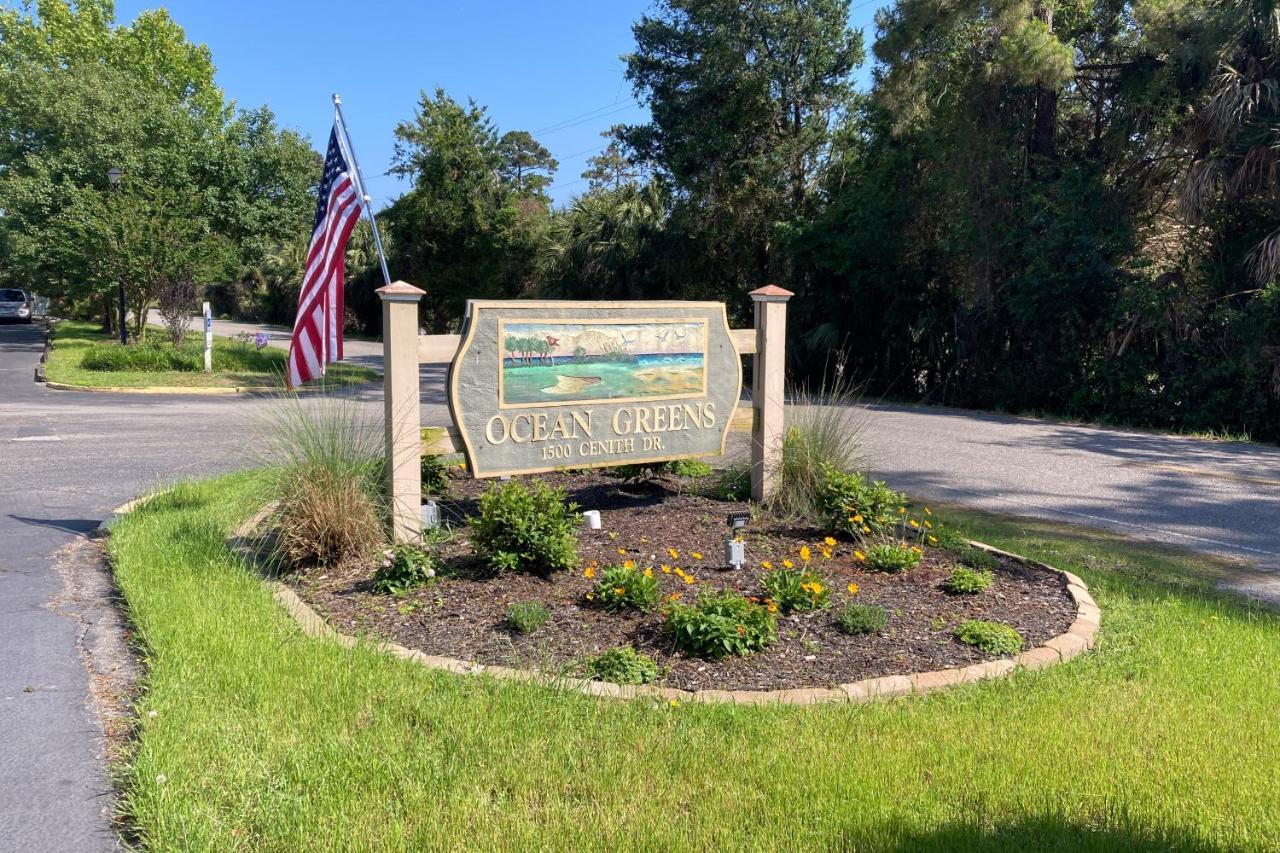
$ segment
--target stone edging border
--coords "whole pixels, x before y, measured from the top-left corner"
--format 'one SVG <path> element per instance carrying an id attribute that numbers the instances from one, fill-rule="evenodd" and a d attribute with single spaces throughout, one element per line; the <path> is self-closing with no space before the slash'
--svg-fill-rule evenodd
<path id="1" fill-rule="evenodd" d="M 1008 676 L 1017 669 L 1038 670 L 1064 662 L 1092 649 L 1101 623 L 1101 613 L 1082 579 L 1072 573 L 972 540 L 971 546 L 1062 577 L 1076 606 L 1076 619 L 1067 631 L 1034 648 L 1007 658 L 956 668 L 874 678 L 830 688 L 803 688 L 767 691 L 687 690 L 646 685 L 626 685 L 560 676 L 433 655 L 385 641 L 372 644 L 375 649 L 431 668 L 458 674 L 483 674 L 500 679 L 530 682 L 600 697 L 627 699 L 648 697 L 672 701 L 748 705 L 771 704 L 805 705 L 846 702 L 862 702 L 938 691 L 952 686 Z M 338 632 L 286 585 L 277 581 L 268 582 L 274 598 L 309 637 L 330 639 L 345 647 L 354 647 L 361 640 Z M 234 537 L 247 537 L 266 519 L 274 505 L 266 506 L 235 531 Z"/>

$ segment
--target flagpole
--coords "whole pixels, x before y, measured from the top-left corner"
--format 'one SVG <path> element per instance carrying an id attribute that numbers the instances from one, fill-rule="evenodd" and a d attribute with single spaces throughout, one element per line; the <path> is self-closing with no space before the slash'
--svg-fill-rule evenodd
<path id="1" fill-rule="evenodd" d="M 362 206 L 371 224 L 373 236 L 383 275 L 385 284 L 390 285 L 391 281 L 375 217 L 370 205 L 371 197 L 367 194 L 364 180 L 349 134 L 346 121 L 342 109 L 340 96 L 335 92 L 332 97 L 346 150 L 350 154 L 358 183 Z"/>

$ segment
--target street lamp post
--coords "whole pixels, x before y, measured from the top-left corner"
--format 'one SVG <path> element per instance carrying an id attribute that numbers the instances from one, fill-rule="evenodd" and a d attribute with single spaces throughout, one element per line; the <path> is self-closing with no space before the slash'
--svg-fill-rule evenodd
<path id="1" fill-rule="evenodd" d="M 126 296 L 124 283 L 122 279 L 118 282 L 118 304 L 120 341 L 122 345 L 127 344 L 126 305 Z M 124 173 L 120 168 L 113 167 L 108 170 L 107 175 L 113 192 L 120 190 Z"/>

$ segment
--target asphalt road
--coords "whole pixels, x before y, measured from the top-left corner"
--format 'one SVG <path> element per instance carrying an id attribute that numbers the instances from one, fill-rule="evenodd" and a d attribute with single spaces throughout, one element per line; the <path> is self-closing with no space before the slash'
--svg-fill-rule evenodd
<path id="1" fill-rule="evenodd" d="M 88 705 L 87 680 L 77 655 L 77 625 L 46 607 L 60 586 L 51 554 L 98 524 L 114 507 L 154 487 L 180 479 L 255 465 L 266 413 L 278 403 L 269 398 L 115 395 L 51 391 L 31 382 L 41 346 L 38 330 L 23 326 L 0 326 L 0 633 L 0 847 L 26 851 L 110 849 L 115 843 L 105 812 L 111 791 L 101 760 L 100 728 Z M 1280 449 L 1252 444 L 1209 442 L 938 409 L 874 406 L 860 410 L 867 464 L 876 475 L 919 497 L 1084 524 L 1255 563 L 1280 571 Z M 423 424 L 444 424 L 443 365 L 423 366 Z M 346 393 L 375 419 L 381 416 L 381 389 L 367 386 Z M 379 344 L 366 344 L 349 351 L 353 359 L 379 368 Z"/>

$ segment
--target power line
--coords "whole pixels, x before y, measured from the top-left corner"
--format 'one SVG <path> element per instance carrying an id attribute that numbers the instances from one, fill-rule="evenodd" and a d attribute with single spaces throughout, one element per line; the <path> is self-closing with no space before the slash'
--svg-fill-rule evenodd
<path id="1" fill-rule="evenodd" d="M 599 119 L 637 107 L 640 105 L 634 102 L 630 102 L 612 110 L 575 121 L 554 125 L 548 130 L 543 130 L 530 134 L 536 137 L 543 136 L 556 132 L 599 120 Z"/>
<path id="2" fill-rule="evenodd" d="M 615 107 L 622 99 L 616 99 L 615 101 L 605 105 L 597 107 L 575 116 L 555 122 L 543 128 L 532 131 L 532 135 L 536 136 L 540 134 L 550 132 L 559 129 L 563 126 L 570 126 L 570 124 L 589 117 L 600 117 L 592 115 Z M 629 103 L 618 109 L 624 109 L 634 104 L 639 105 L 633 99 L 628 102 Z M 610 110 L 614 112 L 619 110 Z"/>

